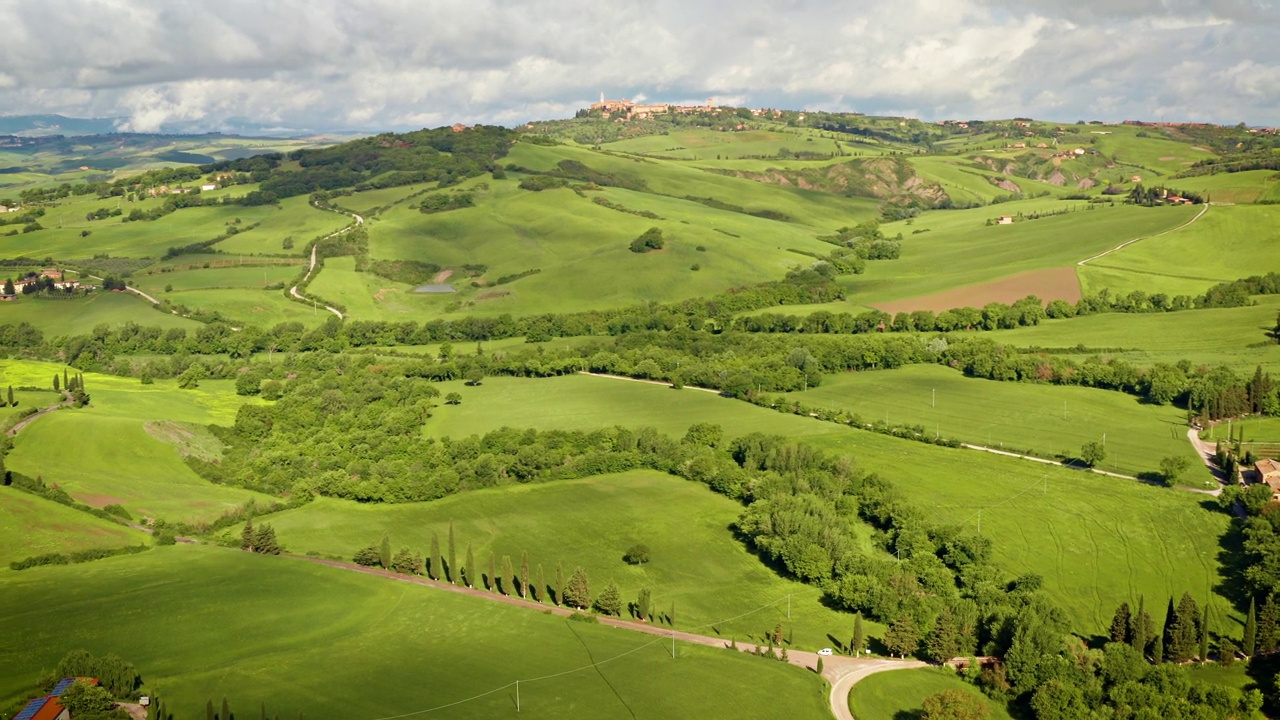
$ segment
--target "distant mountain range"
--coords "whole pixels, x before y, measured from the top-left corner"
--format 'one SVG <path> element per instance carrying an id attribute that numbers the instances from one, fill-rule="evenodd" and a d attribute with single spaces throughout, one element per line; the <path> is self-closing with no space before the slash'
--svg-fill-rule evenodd
<path id="1" fill-rule="evenodd" d="M 68 136 L 95 135 L 119 132 L 127 121 L 127 117 L 75 118 L 54 114 L 0 116 L 0 135 L 37 136 L 61 135 Z M 243 118 L 230 118 L 220 122 L 216 128 L 211 128 L 207 122 L 180 122 L 168 123 L 160 128 L 159 133 L 173 135 L 205 134 L 212 130 L 228 134 L 262 137 L 274 137 L 291 138 L 311 136 L 329 131 L 324 129 L 302 128 L 285 128 L 253 121 Z"/>

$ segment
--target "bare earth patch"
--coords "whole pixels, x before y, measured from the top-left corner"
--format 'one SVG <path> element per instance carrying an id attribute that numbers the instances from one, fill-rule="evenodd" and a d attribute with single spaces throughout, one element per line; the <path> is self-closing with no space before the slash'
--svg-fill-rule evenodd
<path id="1" fill-rule="evenodd" d="M 385 299 L 386 293 L 395 292 L 397 288 L 381 288 L 373 297 L 376 302 L 381 302 Z"/>
<path id="2" fill-rule="evenodd" d="M 441 284 L 446 282 L 454 273 L 453 269 L 444 269 L 437 273 L 432 280 L 432 284 Z"/>
<path id="3" fill-rule="evenodd" d="M 500 291 L 494 291 L 482 294 L 475 299 L 478 301 L 482 301 L 491 300 L 507 296 L 511 294 L 511 291 L 502 290 Z"/>
<path id="4" fill-rule="evenodd" d="M 77 494 L 76 499 L 81 502 L 96 508 L 101 508 L 111 504 L 123 504 L 124 500 L 114 496 L 102 494 Z"/>
<path id="5" fill-rule="evenodd" d="M 954 289 L 911 299 L 875 304 L 875 308 L 891 314 L 921 310 L 930 310 L 936 312 L 962 307 L 982 307 L 990 302 L 1011 303 L 1033 294 L 1046 302 L 1059 299 L 1076 303 L 1081 297 L 1081 290 L 1074 266 L 1033 271 L 1007 277 L 981 284 Z"/>

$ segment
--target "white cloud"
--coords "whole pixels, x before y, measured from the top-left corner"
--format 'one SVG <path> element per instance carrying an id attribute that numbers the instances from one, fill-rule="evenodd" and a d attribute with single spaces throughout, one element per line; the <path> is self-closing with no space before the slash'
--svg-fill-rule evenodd
<path id="1" fill-rule="evenodd" d="M 1119 0 L 1064 3 L 1056 0 L 912 0 L 851 3 L 832 0 L 748 0 L 607 2 L 580 0 L 361 0 L 228 0 L 204 4 L 149 0 L 6 0 L 0 6 L 0 105 L 7 112 L 126 116 L 122 128 L 151 131 L 173 123 L 214 128 L 235 117 L 301 128 L 400 128 L 463 121 L 514 124 L 530 119 L 567 116 L 603 92 L 667 102 L 716 97 L 718 102 L 879 112 L 918 107 L 928 118 L 1034 115 L 1059 119 L 1181 118 L 1280 125 L 1280 43 L 1280 12 L 1270 0 Z"/>

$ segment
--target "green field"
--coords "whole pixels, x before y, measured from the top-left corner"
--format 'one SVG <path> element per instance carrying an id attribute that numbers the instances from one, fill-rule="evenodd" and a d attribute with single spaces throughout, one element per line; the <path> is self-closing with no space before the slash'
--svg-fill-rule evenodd
<path id="1" fill-rule="evenodd" d="M 23 297 L 4 304 L 0 311 L 0 318 L 6 323 L 28 322 L 40 329 L 48 337 L 86 334 L 99 325 L 118 326 L 128 322 L 149 326 L 192 329 L 200 327 L 200 322 L 156 310 L 149 302 L 131 293 L 94 291 L 88 297 L 69 299 L 54 299 Z"/>
<path id="2" fill-rule="evenodd" d="M 68 552 L 100 548 L 113 548 L 146 542 L 146 534 L 39 497 L 27 494 L 15 488 L 0 486 L 0 565 L 5 567 L 0 573 L 8 572 L 7 563 L 27 557 L 57 552 Z"/>
<path id="3" fill-rule="evenodd" d="M 996 562 L 1012 575 L 1033 571 L 1045 577 L 1045 585 L 1067 612 L 1074 630 L 1089 634 L 1102 632 L 1118 604 L 1141 595 L 1158 599 L 1190 590 L 1201 598 L 1221 581 L 1217 544 L 1230 518 L 1201 504 L 1205 496 L 970 450 L 948 449 L 904 440 L 765 409 L 687 388 L 677 391 L 658 385 L 582 376 L 532 380 L 486 379 L 479 388 L 441 383 L 442 392 L 457 390 L 463 397 L 462 405 L 442 407 L 428 424 L 428 432 L 437 437 L 460 437 L 505 426 L 547 429 L 586 429 L 621 423 L 630 427 L 651 426 L 666 434 L 680 437 L 693 422 L 721 423 L 728 439 L 752 432 L 784 435 L 854 459 L 859 466 L 891 480 L 935 520 L 977 529 L 992 540 Z M 1216 611 L 1231 615 L 1228 602 L 1215 596 Z"/>
<path id="4" fill-rule="evenodd" d="M 357 549 L 376 544 L 384 531 L 389 533 L 395 550 L 405 545 L 428 557 L 432 533 L 437 533 L 447 562 L 448 525 L 453 522 L 458 543 L 457 562 L 464 565 L 467 545 L 472 544 L 477 564 L 476 578 L 488 574 L 488 554 L 495 553 L 500 573 L 502 556 L 510 556 L 518 574 L 523 552 L 529 555 L 531 583 L 538 564 L 543 566 L 547 583 L 554 583 L 556 565 L 563 565 L 566 578 L 578 564 L 587 570 L 596 594 L 611 580 L 617 582 L 625 601 L 632 602 L 642 586 L 652 589 L 655 612 L 666 613 L 674 602 L 680 629 L 715 624 L 714 634 L 743 641 L 761 637 L 781 622 L 792 634 L 793 647 L 812 650 L 833 644 L 827 635 L 845 638 L 853 624 L 851 616 L 824 607 L 819 589 L 779 577 L 734 537 L 731 527 L 744 508 L 700 485 L 676 477 L 647 472 L 632 472 L 586 479 L 473 491 L 428 503 L 376 505 L 325 499 L 267 518 L 290 553 L 318 552 L 348 560 Z M 627 549 L 640 542 L 651 548 L 652 562 L 631 567 L 621 560 Z M 866 551 L 872 551 L 867 526 Z"/>
<path id="5" fill-rule="evenodd" d="M 1010 720 L 1011 716 L 1001 704 L 989 699 L 976 687 L 959 678 L 954 671 L 942 668 L 923 668 L 919 669 L 883 672 L 869 676 L 856 684 L 849 696 L 849 707 L 856 718 L 868 720 L 878 719 L 895 720 L 918 717 L 923 701 L 930 696 L 948 690 L 961 690 L 984 700 L 990 712 L 987 717 L 993 720 Z"/>
<path id="6" fill-rule="evenodd" d="M 1174 454 L 1194 461 L 1197 457 L 1186 437 L 1185 411 L 1172 406 L 1155 406 L 1141 403 L 1138 398 L 1117 392 L 1081 387 L 993 381 L 969 378 L 954 370 L 936 365 L 917 365 L 889 371 L 846 373 L 825 378 L 821 386 L 804 392 L 790 393 L 787 397 L 808 405 L 858 414 L 865 423 L 884 420 L 893 425 L 922 425 L 931 434 L 1010 451 L 1028 451 L 1043 457 L 1076 457 L 1083 443 L 1106 438 L 1106 469 L 1131 475 L 1158 471 L 1160 459 Z M 1207 474 L 1187 475 L 1198 484 L 1211 480 Z"/>
<path id="7" fill-rule="evenodd" d="M 225 694 L 235 712 L 248 715 L 265 702 L 269 713 L 315 719 L 396 716 L 450 706 L 444 717 L 487 718 L 516 713 L 515 683 L 518 679 L 521 718 L 666 718 L 671 717 L 826 718 L 825 683 L 805 670 L 719 649 L 680 645 L 673 660 L 669 641 L 313 564 L 297 559 L 251 555 L 219 548 L 172 547 L 73 567 L 40 568 L 0 577 L 0 630 L 12 650 L 0 655 L 0 703 L 18 701 L 69 649 L 84 648 L 99 655 L 114 651 L 137 665 L 151 694 L 158 694 L 178 717 L 196 717 L 210 698 L 217 705 Z"/>
<path id="8" fill-rule="evenodd" d="M 123 505 L 136 516 L 157 517 L 173 521 L 209 520 L 251 499 L 264 500 L 264 496 L 241 489 L 212 485 L 195 474 L 183 461 L 177 445 L 147 424 L 163 420 L 200 424 L 232 422 L 238 406 L 247 400 L 234 394 L 231 381 L 203 381 L 197 390 L 177 391 L 175 381 L 157 380 L 153 385 L 142 385 L 136 380 L 87 373 L 85 383 L 92 400 L 90 408 L 59 410 L 35 421 L 22 430 L 5 462 L 8 468 L 62 487 L 76 499 L 97 507 L 114 503 Z M 0 361 L 0 382 L 33 386 L 48 384 L 62 366 L 40 363 Z M 75 452 L 55 452 L 50 449 L 63 447 L 74 438 Z"/>
<path id="9" fill-rule="evenodd" d="M 1168 313 L 1133 314 L 1110 313 L 1047 321 L 1035 326 L 993 332 L 989 336 L 995 341 L 1025 347 L 1052 348 L 1056 352 L 1070 355 L 1077 346 L 1084 346 L 1076 355 L 1078 360 L 1100 352 L 1107 357 L 1118 357 L 1144 366 L 1156 362 L 1174 363 L 1185 358 L 1194 365 L 1228 365 L 1240 373 L 1251 373 L 1258 364 L 1273 372 L 1280 371 L 1280 347 L 1266 336 L 1280 310 L 1280 297 L 1257 297 L 1256 305 L 1240 308 L 1209 309 Z"/>
<path id="10" fill-rule="evenodd" d="M 930 213 L 914 220 L 887 224 L 881 228 L 888 235 L 904 234 L 900 260 L 869 262 L 865 273 L 842 280 L 851 301 L 862 304 L 901 300 L 988 281 L 1028 271 L 1067 266 L 1132 239 L 1164 231 L 1186 222 L 1197 210 L 1189 207 L 1145 208 L 1130 206 L 1091 206 L 1078 201 L 1043 199 L 1002 203 L 998 207 Z M 985 225 L 989 218 L 1020 213 L 1047 212 L 1070 208 L 1075 212 L 1019 222 L 1007 226 Z M 979 307 L 986 302 L 976 297 L 972 304 Z M 1027 287 L 1027 294 L 1036 294 L 1036 286 Z"/>
<path id="11" fill-rule="evenodd" d="M 1202 292 L 1216 283 L 1280 270 L 1280 207 L 1269 205 L 1239 205 L 1226 207 L 1213 207 L 1195 223 L 1171 233 L 1139 242 L 1090 263 L 1079 271 L 1085 290 L 1093 292 L 1107 286 L 1115 293 L 1126 293 L 1135 290 L 1172 293 L 1186 292 L 1190 281 Z M 1095 274 L 1102 271 L 1110 271 L 1104 275 Z"/>
<path id="12" fill-rule="evenodd" d="M 277 264 L 265 265 L 237 265 L 136 275 L 133 279 L 135 286 L 157 297 L 163 296 L 174 303 L 182 302 L 183 291 L 215 289 L 261 289 L 269 285 L 286 283 L 298 276 L 304 266 L 300 259 L 296 264 L 288 265 Z M 166 289 L 172 285 L 172 294 L 165 296 Z"/>

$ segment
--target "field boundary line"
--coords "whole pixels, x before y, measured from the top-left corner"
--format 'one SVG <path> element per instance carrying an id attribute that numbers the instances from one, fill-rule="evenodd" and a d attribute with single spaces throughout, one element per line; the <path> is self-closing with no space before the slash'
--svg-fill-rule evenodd
<path id="1" fill-rule="evenodd" d="M 1080 261 L 1075 264 L 1078 266 L 1084 266 L 1088 263 L 1122 249 L 1141 240 L 1153 238 L 1177 231 L 1189 226 L 1194 223 L 1204 215 L 1210 207 L 1210 203 L 1205 203 L 1198 214 L 1183 224 L 1155 234 L 1147 236 L 1141 236 L 1127 241 L 1111 249 Z"/>

